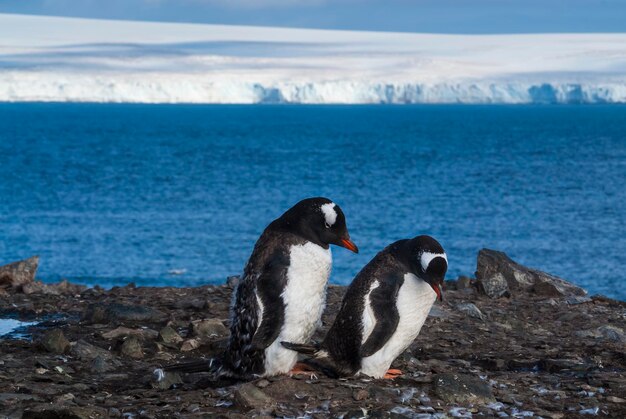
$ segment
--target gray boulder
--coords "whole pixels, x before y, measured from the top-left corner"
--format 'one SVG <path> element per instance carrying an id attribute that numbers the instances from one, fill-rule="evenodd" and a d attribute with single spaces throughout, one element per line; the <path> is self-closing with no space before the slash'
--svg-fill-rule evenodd
<path id="1" fill-rule="evenodd" d="M 532 292 L 538 295 L 549 297 L 583 296 L 587 294 L 585 290 L 560 278 L 541 271 L 523 266 L 510 259 L 505 253 L 488 249 L 481 249 L 478 255 L 476 275 L 479 288 L 482 292 L 492 298 L 507 296 L 515 292 Z"/>

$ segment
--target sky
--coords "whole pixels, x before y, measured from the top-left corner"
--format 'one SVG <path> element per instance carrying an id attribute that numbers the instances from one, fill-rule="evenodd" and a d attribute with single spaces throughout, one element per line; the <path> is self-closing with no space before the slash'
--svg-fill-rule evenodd
<path id="1" fill-rule="evenodd" d="M 229 24 L 359 30 L 444 33 L 531 33 L 554 32 L 626 32 L 626 0 L 0 0 L 0 13 L 17 13 L 115 19 Z"/>

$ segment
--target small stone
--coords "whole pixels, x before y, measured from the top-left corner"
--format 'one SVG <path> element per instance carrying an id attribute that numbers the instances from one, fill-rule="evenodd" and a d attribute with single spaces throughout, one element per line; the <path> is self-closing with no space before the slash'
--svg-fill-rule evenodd
<path id="1" fill-rule="evenodd" d="M 159 331 L 159 336 L 161 340 L 165 343 L 172 343 L 176 344 L 182 342 L 183 338 L 171 327 L 170 326 L 166 326 Z"/>
<path id="2" fill-rule="evenodd" d="M 153 373 L 153 379 L 151 382 L 151 387 L 159 389 L 169 389 L 174 386 L 183 382 L 180 374 L 175 372 L 164 371 L 163 369 L 156 369 Z"/>
<path id="3" fill-rule="evenodd" d="M 66 393 L 55 398 L 55 403 L 64 403 L 69 401 L 73 401 L 75 398 L 74 394 L 70 393 Z"/>
<path id="4" fill-rule="evenodd" d="M 471 303 L 461 303 L 456 306 L 456 309 L 461 312 L 469 316 L 470 317 L 476 318 L 481 320 L 485 320 L 485 316 L 478 308 L 475 304 Z"/>
<path id="5" fill-rule="evenodd" d="M 113 418 L 117 418 L 122 417 L 121 411 L 118 409 L 114 407 L 113 407 L 108 410 L 108 417 Z"/>
<path id="6" fill-rule="evenodd" d="M 80 340 L 73 344 L 70 350 L 70 354 L 76 357 L 81 360 L 92 360 L 98 356 L 102 356 L 106 358 L 110 358 L 111 354 L 107 351 L 103 349 L 89 343 L 83 340 Z"/>
<path id="7" fill-rule="evenodd" d="M 366 399 L 369 398 L 369 393 L 367 390 L 363 389 L 358 389 L 353 392 L 352 396 L 355 401 L 361 401 Z"/>
<path id="8" fill-rule="evenodd" d="M 430 310 L 429 315 L 431 317 L 445 319 L 450 317 L 450 314 L 437 305 L 433 305 Z"/>
<path id="9" fill-rule="evenodd" d="M 117 328 L 107 332 L 102 333 L 102 337 L 106 339 L 117 339 L 121 337 L 134 336 L 141 339 L 153 339 L 158 336 L 157 332 L 151 329 L 133 329 L 125 327 L 117 327 Z"/>
<path id="10" fill-rule="evenodd" d="M 197 339 L 194 338 L 186 340 L 182 343 L 180 350 L 184 352 L 186 352 L 194 350 L 200 347 L 200 341 Z"/>
<path id="11" fill-rule="evenodd" d="M 457 290 L 462 290 L 472 288 L 471 280 L 472 279 L 466 276 L 460 276 L 458 277 L 456 287 L 457 285 Z"/>
<path id="12" fill-rule="evenodd" d="M 479 279 L 478 282 L 479 290 L 486 295 L 491 298 L 509 297 L 510 294 L 507 282 L 503 275 L 500 273 L 496 273 L 488 277 Z"/>
<path id="13" fill-rule="evenodd" d="M 574 305 L 587 303 L 592 301 L 592 298 L 587 296 L 571 296 L 567 298 L 566 297 L 565 302 L 570 305 Z"/>
<path id="14" fill-rule="evenodd" d="M 626 343 L 626 335 L 622 329 L 618 327 L 610 325 L 606 325 L 598 328 L 596 330 L 599 335 L 604 338 L 613 341 Z"/>
<path id="15" fill-rule="evenodd" d="M 114 370 L 116 367 L 109 362 L 106 358 L 101 355 L 98 355 L 92 360 L 90 365 L 93 372 L 99 373 L 108 372 Z"/>
<path id="16" fill-rule="evenodd" d="M 614 396 L 607 396 L 606 399 L 607 402 L 621 404 L 626 403 L 626 399 Z"/>
<path id="17" fill-rule="evenodd" d="M 83 316 L 83 320 L 93 323 L 100 324 L 127 322 L 151 322 L 156 323 L 166 319 L 167 315 L 159 310 L 144 306 L 115 303 L 109 304 L 94 304 L 90 305 Z"/>
<path id="18" fill-rule="evenodd" d="M 139 339 L 135 337 L 131 336 L 126 339 L 122 345 L 121 350 L 121 354 L 127 357 L 135 359 L 139 359 L 143 358 L 143 352 L 141 343 Z"/>
<path id="19" fill-rule="evenodd" d="M 66 353 L 69 349 L 71 344 L 66 338 L 63 333 L 60 329 L 52 329 L 45 333 L 44 337 L 42 338 L 41 343 L 46 350 L 53 353 L 60 354 Z"/>
<path id="20" fill-rule="evenodd" d="M 194 404 L 191 404 L 184 409 L 187 412 L 191 413 L 195 413 L 200 411 L 200 407 L 198 404 L 192 403 Z"/>
<path id="21" fill-rule="evenodd" d="M 463 404 L 469 403 L 478 404 L 476 403 L 485 404 L 495 401 L 490 386 L 485 382 L 478 378 L 470 375 L 460 374 L 445 373 L 434 376 L 434 386 L 435 394 L 445 402 Z"/>
<path id="22" fill-rule="evenodd" d="M 240 407 L 247 410 L 257 409 L 262 410 L 270 408 L 275 405 L 275 401 L 256 386 L 251 383 L 244 383 L 235 390 L 234 396 L 236 404 Z"/>
<path id="23" fill-rule="evenodd" d="M 191 322 L 190 327 L 191 334 L 196 337 L 204 338 L 208 337 L 225 336 L 229 334 L 228 329 L 224 325 L 221 320 L 217 319 L 205 319 L 201 320 L 196 320 Z"/>
<path id="24" fill-rule="evenodd" d="M 260 388 L 265 388 L 270 385 L 270 383 L 269 381 L 265 379 L 262 379 L 256 382 L 256 386 Z"/>

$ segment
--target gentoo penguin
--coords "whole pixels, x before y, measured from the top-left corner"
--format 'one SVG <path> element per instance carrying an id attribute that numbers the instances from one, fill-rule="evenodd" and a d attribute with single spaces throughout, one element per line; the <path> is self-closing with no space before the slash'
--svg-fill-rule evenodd
<path id="1" fill-rule="evenodd" d="M 441 245 L 430 236 L 419 236 L 414 238 L 395 242 L 376 255 L 357 275 L 346 292 L 340 311 L 322 343 L 314 346 L 297 344 L 293 342 L 282 342 L 283 346 L 311 357 L 308 362 L 330 376 L 348 376 L 360 373 L 376 378 L 392 378 L 402 373 L 398 370 L 388 370 L 391 364 L 416 338 L 436 298 L 442 299 L 442 286 L 447 267 L 447 257 Z"/>
<path id="2" fill-rule="evenodd" d="M 259 238 L 247 263 L 240 281 L 233 293 L 230 314 L 230 337 L 227 348 L 220 359 L 204 360 L 165 367 L 165 371 L 189 372 L 212 371 L 221 376 L 245 379 L 260 376 L 271 376 L 290 372 L 297 362 L 297 353 L 283 347 L 281 341 L 304 343 L 309 340 L 320 322 L 326 299 L 326 290 L 332 264 L 330 244 L 342 246 L 358 254 L 358 248 L 351 240 L 347 228 L 344 214 L 338 205 L 326 198 L 309 198 L 299 202 L 270 224 Z"/>

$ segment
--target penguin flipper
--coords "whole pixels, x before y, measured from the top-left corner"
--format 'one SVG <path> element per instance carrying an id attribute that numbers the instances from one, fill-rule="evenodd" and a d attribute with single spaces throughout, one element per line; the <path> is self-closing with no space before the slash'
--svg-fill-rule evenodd
<path id="1" fill-rule="evenodd" d="M 258 296 L 262 304 L 262 317 L 256 330 L 252 340 L 252 347 L 259 349 L 264 349 L 270 346 L 278 337 L 284 323 L 285 305 L 282 298 L 282 294 L 286 285 L 286 273 L 289 263 L 289 257 L 281 252 L 277 252 L 270 259 L 263 270 L 262 274 L 257 278 L 256 291 Z"/>
<path id="2" fill-rule="evenodd" d="M 372 308 L 376 322 L 374 328 L 369 336 L 362 346 L 360 352 L 362 357 L 371 356 L 383 347 L 396 330 L 399 322 L 399 315 L 396 303 L 398 292 L 405 279 L 398 275 L 392 275 L 381 281 L 379 286 L 370 293 L 370 304 Z"/>

